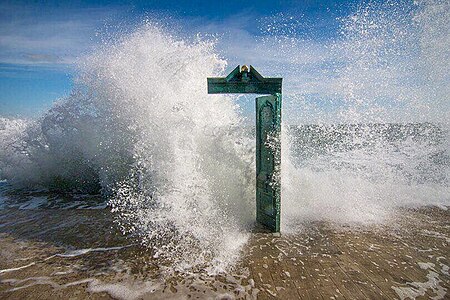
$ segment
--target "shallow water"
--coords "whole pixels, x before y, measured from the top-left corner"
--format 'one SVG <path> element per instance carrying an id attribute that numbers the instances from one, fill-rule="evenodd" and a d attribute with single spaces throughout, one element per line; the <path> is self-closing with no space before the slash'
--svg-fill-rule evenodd
<path id="1" fill-rule="evenodd" d="M 448 254 L 450 250 L 449 210 L 423 208 L 419 210 L 403 210 L 396 217 L 381 225 L 372 226 L 356 225 L 346 226 L 329 222 L 305 222 L 301 230 L 294 234 L 276 234 L 266 233 L 255 227 L 238 263 L 228 271 L 212 275 L 207 264 L 187 271 L 175 271 L 169 261 L 162 257 L 156 257 L 151 248 L 141 246 L 136 239 L 124 237 L 114 225 L 111 213 L 104 209 L 89 210 L 83 209 L 23 209 L 10 208 L 0 210 L 0 295 L 9 299 L 20 299 L 40 297 L 44 299 L 73 297 L 79 299 L 85 298 L 100 299 L 114 298 L 119 299 L 257 299 L 304 299 L 318 297 L 342 299 L 367 298 L 400 298 L 424 295 L 441 299 L 449 296 Z"/>

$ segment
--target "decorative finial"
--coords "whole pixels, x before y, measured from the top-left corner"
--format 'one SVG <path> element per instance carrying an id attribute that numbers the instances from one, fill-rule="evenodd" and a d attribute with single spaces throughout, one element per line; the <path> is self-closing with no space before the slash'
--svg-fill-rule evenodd
<path id="1" fill-rule="evenodd" d="M 249 69 L 247 65 L 243 65 L 241 68 L 241 74 L 243 72 L 247 72 L 248 74 L 249 70 Z"/>

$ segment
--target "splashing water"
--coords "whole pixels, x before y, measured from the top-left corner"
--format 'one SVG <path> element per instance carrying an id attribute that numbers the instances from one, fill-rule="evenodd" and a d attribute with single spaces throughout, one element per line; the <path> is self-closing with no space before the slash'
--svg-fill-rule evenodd
<path id="1" fill-rule="evenodd" d="M 239 258 L 239 252 L 248 239 L 255 214 L 254 137 L 243 121 L 233 97 L 206 94 L 206 76 L 224 76 L 227 63 L 217 55 L 214 42 L 201 40 L 187 42 L 150 23 L 112 43 L 104 46 L 82 61 L 76 87 L 70 97 L 58 103 L 47 113 L 36 121 L 1 120 L 0 176 L 16 186 L 29 187 L 39 186 L 62 191 L 101 192 L 107 196 L 122 232 L 135 236 L 153 251 L 154 256 L 168 261 L 179 269 L 207 265 L 211 272 L 221 271 Z M 328 43 L 313 73 L 308 73 L 310 57 L 295 55 L 296 51 L 317 47 L 306 40 L 275 36 L 276 45 L 286 45 L 275 55 L 286 55 L 292 67 L 274 66 L 273 72 L 281 74 L 286 84 L 283 116 L 287 122 L 282 131 L 282 232 L 297 231 L 297 225 L 310 220 L 330 220 L 340 222 L 366 222 L 381 221 L 398 206 L 450 205 L 448 137 L 449 121 L 449 30 L 447 22 L 450 9 L 448 3 L 426 1 L 417 6 L 392 3 L 359 7 L 355 13 L 342 21 L 342 36 Z M 309 81 L 297 82 L 306 72 L 311 76 Z"/>
<path id="2" fill-rule="evenodd" d="M 358 221 L 366 222 L 381 221 L 399 206 L 448 205 L 450 199 L 448 138 L 450 103 L 448 96 L 450 77 L 450 65 L 448 64 L 450 29 L 446 21 L 450 16 L 449 3 L 442 1 L 426 1 L 415 5 L 405 2 L 370 3 L 359 7 L 354 14 L 342 20 L 342 36 L 331 44 L 321 63 L 325 67 L 314 79 L 314 83 L 303 84 L 303 89 L 313 92 L 313 97 L 299 94 L 297 90 L 290 91 L 293 99 L 289 106 L 298 105 L 302 110 L 295 115 L 304 125 L 284 135 L 290 153 L 283 154 L 283 192 L 284 206 L 291 208 L 284 211 L 284 230 L 290 230 L 300 220 L 329 220 L 341 222 Z M 296 70 L 292 76 L 297 78 L 301 76 Z M 308 72 L 304 67 L 299 72 Z M 314 104 L 318 99 L 322 105 Z"/>
<path id="3" fill-rule="evenodd" d="M 136 128 L 137 136 L 133 151 L 134 162 L 129 176 L 114 189 L 115 196 L 111 202 L 114 210 L 126 215 L 123 225 L 125 231 L 139 234 L 145 243 L 153 245 L 156 256 L 180 257 L 184 263 L 195 264 L 213 258 L 222 263 L 234 258 L 236 251 L 246 240 L 245 227 L 254 220 L 253 197 L 254 191 L 252 139 L 244 135 L 239 127 L 240 121 L 231 98 L 227 97 L 209 97 L 205 92 L 205 74 L 223 72 L 225 63 L 213 53 L 212 45 L 204 42 L 189 44 L 173 39 L 152 26 L 141 29 L 108 54 L 95 55 L 88 63 L 88 67 L 105 65 L 104 69 L 94 68 L 88 79 L 94 78 L 95 90 L 106 91 L 99 99 L 114 99 L 114 113 L 123 114 L 120 121 L 129 120 Z M 101 89 L 97 85 L 97 78 L 101 78 Z M 154 241 L 161 241 L 160 245 Z"/>

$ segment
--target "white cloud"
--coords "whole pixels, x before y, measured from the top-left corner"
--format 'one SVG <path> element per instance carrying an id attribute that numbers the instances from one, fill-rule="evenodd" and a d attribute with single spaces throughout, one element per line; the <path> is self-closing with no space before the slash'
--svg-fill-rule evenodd
<path id="1" fill-rule="evenodd" d="M 78 56 L 89 50 L 95 42 L 97 30 L 112 16 L 119 14 L 119 10 L 115 8 L 91 8 L 79 9 L 69 8 L 65 9 L 51 8 L 38 5 L 14 5 L 3 3 L 0 7 L 0 63 L 7 64 L 34 65 L 49 65 L 53 66 L 73 64 Z"/>
<path id="2" fill-rule="evenodd" d="M 388 9 L 366 15 L 363 10 L 348 19 L 347 26 L 352 26 L 344 37 L 339 38 L 338 33 L 326 40 L 316 30 L 326 27 L 325 21 L 316 23 L 302 20 L 302 16 L 277 15 L 262 19 L 250 12 L 243 12 L 223 20 L 195 18 L 158 17 L 158 12 L 154 13 L 152 18 L 187 40 L 191 39 L 198 33 L 203 36 L 217 37 L 217 49 L 228 62 L 230 71 L 236 64 L 252 64 L 265 76 L 279 76 L 284 78 L 285 107 L 289 108 L 294 120 L 309 121 L 312 115 L 317 119 L 334 121 L 352 106 L 356 107 L 364 121 L 421 119 L 426 115 L 420 106 L 430 106 L 428 115 L 448 111 L 448 58 L 448 27 L 444 27 L 447 17 L 441 11 L 422 13 L 421 26 L 431 32 L 432 37 L 424 36 L 411 22 L 410 15 Z M 94 45 L 97 39 L 96 32 L 106 23 L 126 14 L 127 9 L 112 8 L 70 9 L 38 13 L 43 10 L 34 6 L 16 7 L 0 4 L 0 63 L 27 65 L 54 68 L 71 65 Z M 127 18 L 120 28 L 112 29 L 121 32 L 127 31 L 134 18 Z M 418 56 L 416 49 L 432 49 L 434 53 Z M 424 79 L 432 75 L 433 83 Z M 317 106 L 314 101 L 322 101 Z M 367 107 L 371 107 L 373 111 L 367 111 Z M 248 108 L 253 110 L 253 103 Z M 406 113 L 398 113 L 396 109 Z"/>

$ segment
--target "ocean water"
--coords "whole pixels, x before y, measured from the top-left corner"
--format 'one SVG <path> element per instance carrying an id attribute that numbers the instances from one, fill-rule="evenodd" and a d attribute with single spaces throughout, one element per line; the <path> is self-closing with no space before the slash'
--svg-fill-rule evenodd
<path id="1" fill-rule="evenodd" d="M 57 102 L 48 112 L 33 120 L 0 118 L 0 148 L 1 206 L 25 209 L 52 208 L 107 208 L 113 212 L 115 223 L 123 234 L 152 249 L 155 258 L 170 261 L 174 270 L 186 270 L 200 266 L 213 273 L 227 269 L 239 260 L 241 250 L 248 240 L 255 221 L 255 138 L 239 106 L 237 97 L 228 95 L 206 95 L 206 77 L 226 75 L 232 67 L 217 47 L 218 39 L 183 39 L 164 27 L 148 20 L 134 31 L 107 42 L 79 62 L 76 83 L 71 95 Z M 337 38 L 325 42 L 316 58 L 298 53 L 316 47 L 310 40 L 272 30 L 260 41 L 266 47 L 280 45 L 268 64 L 276 75 L 285 78 L 282 147 L 282 233 L 293 233 L 300 230 L 305 222 L 321 220 L 342 223 L 379 223 L 393 216 L 397 208 L 408 207 L 437 206 L 446 209 L 450 203 L 449 119 L 450 115 L 449 3 L 445 1 L 423 1 L 412 4 L 408 2 L 360 5 L 341 22 L 341 31 Z M 281 54 L 288 64 L 274 65 Z"/>

